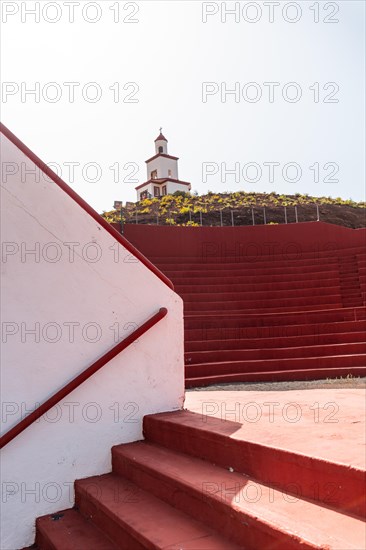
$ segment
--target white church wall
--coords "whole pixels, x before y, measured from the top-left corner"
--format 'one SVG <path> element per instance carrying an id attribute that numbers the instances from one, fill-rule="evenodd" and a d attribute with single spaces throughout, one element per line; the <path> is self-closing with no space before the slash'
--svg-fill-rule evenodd
<path id="1" fill-rule="evenodd" d="M 173 194 L 177 191 L 189 192 L 190 188 L 188 185 L 185 185 L 174 182 L 168 182 L 168 194 Z"/>
<path id="2" fill-rule="evenodd" d="M 157 140 L 159 141 L 155 141 L 155 150 L 157 155 L 160 151 L 159 150 L 162 146 L 163 150 L 161 151 L 165 154 L 167 154 L 167 142 L 164 140 Z"/>
<path id="3" fill-rule="evenodd" d="M 183 313 L 182 300 L 141 262 L 136 259 L 66 193 L 41 173 L 39 181 L 25 170 L 40 172 L 33 163 L 9 140 L 1 133 L 2 160 L 18 172 L 2 180 L 3 236 L 2 259 L 3 298 L 2 311 L 2 364 L 3 434 L 24 416 L 115 345 L 118 337 L 124 337 L 164 306 L 169 310 L 167 316 L 132 345 L 6 446 L 2 453 L 2 550 L 12 550 L 34 543 L 34 523 L 36 517 L 73 506 L 73 483 L 76 479 L 111 471 L 111 445 L 142 439 L 142 419 L 145 414 L 180 409 L 184 400 Z"/>
<path id="4" fill-rule="evenodd" d="M 152 171 L 157 170 L 158 178 L 165 178 L 170 177 L 174 179 L 178 179 L 178 164 L 176 160 L 165 157 L 158 157 L 151 161 L 147 165 L 147 178 L 150 179 Z M 171 170 L 171 175 L 169 175 L 169 170 Z"/>

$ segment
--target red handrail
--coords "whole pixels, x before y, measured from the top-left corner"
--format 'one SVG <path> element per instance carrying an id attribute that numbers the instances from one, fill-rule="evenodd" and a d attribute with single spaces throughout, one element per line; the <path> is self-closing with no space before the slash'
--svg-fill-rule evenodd
<path id="1" fill-rule="evenodd" d="M 170 279 L 166 276 L 110 224 L 103 218 L 84 200 L 70 187 L 45 163 L 38 157 L 18 138 L 2 123 L 0 123 L 0 131 L 42 171 L 57 185 L 99 224 L 109 233 L 144 265 L 151 271 L 169 287 L 174 291 L 174 286 Z"/>
<path id="2" fill-rule="evenodd" d="M 163 307 L 155 314 L 128 336 L 120 342 L 89 367 L 60 389 L 36 409 L 3 435 L 0 439 L 0 448 L 2 448 L 54 406 L 106 364 L 132 343 L 145 333 L 167 315 L 167 309 Z"/>

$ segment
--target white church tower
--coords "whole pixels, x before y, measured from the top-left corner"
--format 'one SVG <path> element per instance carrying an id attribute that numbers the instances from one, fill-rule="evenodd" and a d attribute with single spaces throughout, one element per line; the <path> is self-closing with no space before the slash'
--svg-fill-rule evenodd
<path id="1" fill-rule="evenodd" d="M 190 191 L 191 187 L 190 183 L 179 180 L 178 175 L 178 162 L 179 158 L 168 154 L 167 140 L 162 133 L 162 128 L 160 128 L 160 132 L 155 141 L 155 155 L 146 161 L 147 171 L 147 181 L 136 187 L 137 197 L 137 201 L 153 197 L 158 198 L 168 194 L 172 194 L 177 191 Z"/>

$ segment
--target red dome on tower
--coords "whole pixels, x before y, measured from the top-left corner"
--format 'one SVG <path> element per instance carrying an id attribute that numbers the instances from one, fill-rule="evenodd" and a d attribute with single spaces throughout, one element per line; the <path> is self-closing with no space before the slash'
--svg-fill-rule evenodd
<path id="1" fill-rule="evenodd" d="M 168 142 L 168 141 L 161 132 L 160 132 L 159 136 L 155 139 L 155 142 L 158 141 L 162 140 Z"/>

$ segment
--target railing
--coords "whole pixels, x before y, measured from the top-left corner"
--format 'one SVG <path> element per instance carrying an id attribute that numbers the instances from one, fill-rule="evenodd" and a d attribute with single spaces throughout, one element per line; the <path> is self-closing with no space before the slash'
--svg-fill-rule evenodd
<path id="1" fill-rule="evenodd" d="M 323 216 L 325 222 L 329 213 L 324 213 L 318 204 L 307 204 L 299 206 L 262 207 L 258 206 L 250 206 L 237 209 L 228 207 L 221 209 L 210 209 L 206 211 L 196 211 L 190 210 L 186 213 L 182 214 L 172 209 L 163 214 L 159 211 L 144 214 L 140 212 L 137 206 L 133 209 L 122 208 L 120 214 L 120 221 L 112 224 L 123 233 L 124 224 L 171 225 L 222 226 L 238 226 L 255 225 L 286 224 L 313 221 L 320 221 Z M 334 205 L 326 205 L 329 211 L 329 207 Z"/>
<path id="2" fill-rule="evenodd" d="M 349 227 L 358 228 L 364 227 L 364 207 L 359 205 L 318 203 L 309 202 L 296 205 L 276 206 L 243 205 L 239 207 L 229 206 L 218 208 L 214 207 L 210 204 L 198 203 L 190 208 L 185 206 L 180 213 L 179 206 L 161 206 L 160 202 L 144 208 L 143 203 L 129 203 L 117 211 L 112 224 L 117 230 L 123 233 L 124 225 L 131 224 L 172 226 L 198 226 L 213 227 L 269 225 L 289 224 L 321 221 L 338 225 L 345 225 L 345 219 L 353 224 Z"/>
<path id="3" fill-rule="evenodd" d="M 28 427 L 79 386 L 130 345 L 167 315 L 167 309 L 163 307 L 154 315 L 115 346 L 89 367 L 59 390 L 46 401 L 7 432 L 0 438 L 0 448 L 2 448 Z"/>

